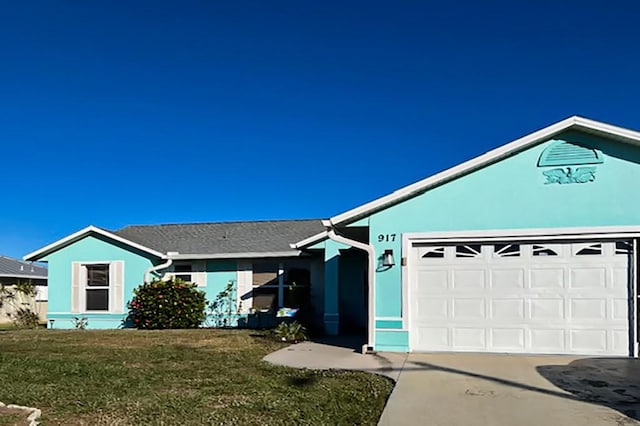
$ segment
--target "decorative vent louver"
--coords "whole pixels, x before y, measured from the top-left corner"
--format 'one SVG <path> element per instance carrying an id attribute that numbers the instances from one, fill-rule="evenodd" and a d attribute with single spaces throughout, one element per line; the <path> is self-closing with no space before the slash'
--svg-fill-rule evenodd
<path id="1" fill-rule="evenodd" d="M 569 142 L 565 141 L 557 141 L 544 150 L 539 159 L 538 164 L 539 167 L 552 166 L 564 166 L 590 164 L 599 164 L 603 162 L 602 154 L 599 151 Z"/>

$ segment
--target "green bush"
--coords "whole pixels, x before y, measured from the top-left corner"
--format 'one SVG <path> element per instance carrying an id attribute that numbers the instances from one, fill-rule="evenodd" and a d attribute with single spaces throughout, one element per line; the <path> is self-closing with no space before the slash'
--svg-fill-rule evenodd
<path id="1" fill-rule="evenodd" d="M 177 279 L 166 281 L 155 280 L 152 282 L 143 284 L 134 290 L 134 299 L 127 304 L 130 311 L 128 319 L 137 329 L 186 329 L 199 327 L 205 319 L 205 312 L 206 300 L 204 292 L 197 290 L 196 285 Z"/>

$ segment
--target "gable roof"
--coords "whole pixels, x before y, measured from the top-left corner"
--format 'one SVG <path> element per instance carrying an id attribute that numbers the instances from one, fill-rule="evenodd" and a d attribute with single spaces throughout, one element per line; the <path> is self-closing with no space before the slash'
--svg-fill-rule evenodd
<path id="1" fill-rule="evenodd" d="M 179 254 L 170 254 L 171 258 L 185 258 L 204 257 L 208 258 L 225 257 L 253 257 L 296 256 L 300 252 L 289 247 L 291 243 L 318 233 L 324 229 L 321 220 L 317 219 L 309 220 L 291 220 L 201 223 L 128 226 L 114 233 L 119 236 L 165 253 L 178 252 Z"/>
<path id="2" fill-rule="evenodd" d="M 164 257 L 164 254 L 144 246 L 132 241 L 130 241 L 104 229 L 91 225 L 90 225 L 78 231 L 24 256 L 23 259 L 27 261 L 36 261 L 41 259 L 48 254 L 54 252 L 79 240 L 89 235 L 93 234 L 100 235 L 107 238 L 124 244 L 160 258 Z"/>
<path id="3" fill-rule="evenodd" d="M 0 256 L 0 277 L 14 277 L 30 279 L 47 279 L 47 268 L 5 256 Z"/>
<path id="4" fill-rule="evenodd" d="M 38 260 L 49 254 L 92 234 L 100 235 L 160 258 L 186 259 L 205 258 L 236 258 L 298 256 L 301 252 L 290 247 L 290 243 L 316 234 L 324 228 L 320 219 L 310 220 L 282 220 L 272 221 L 226 222 L 149 225 L 138 225 L 128 226 L 116 231 L 109 231 L 91 225 L 25 256 L 24 260 Z"/>
<path id="5" fill-rule="evenodd" d="M 520 138 L 456 166 L 404 187 L 389 194 L 330 218 L 325 224 L 330 227 L 341 225 L 346 225 L 423 193 L 430 189 L 506 158 L 568 130 L 576 130 L 625 143 L 640 145 L 640 132 L 635 131 L 578 116 L 573 116 Z M 327 238 L 325 232 L 320 232 L 311 238 L 303 239 L 291 246 L 295 248 L 303 248 L 314 244 Z"/>

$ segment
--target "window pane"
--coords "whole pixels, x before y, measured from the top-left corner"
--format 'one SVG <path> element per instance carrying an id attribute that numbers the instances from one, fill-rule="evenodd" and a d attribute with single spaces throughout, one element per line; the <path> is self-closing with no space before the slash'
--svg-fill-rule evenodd
<path id="1" fill-rule="evenodd" d="M 537 245 L 533 245 L 532 248 L 532 252 L 533 256 L 557 256 L 558 254 L 557 252 L 548 247 L 544 246 Z"/>
<path id="2" fill-rule="evenodd" d="M 277 288 L 269 287 L 260 287 L 258 288 L 254 288 L 252 294 L 253 298 L 252 303 L 252 307 L 257 310 L 270 309 L 277 309 L 278 290 Z"/>
<path id="3" fill-rule="evenodd" d="M 262 264 L 258 263 L 253 265 L 253 286 L 274 285 L 278 285 L 278 264 Z"/>
<path id="4" fill-rule="evenodd" d="M 472 258 L 479 257 L 481 254 L 482 246 L 478 244 L 474 244 L 472 245 L 466 245 L 456 246 L 456 258 Z"/>
<path id="5" fill-rule="evenodd" d="M 105 287 L 109 285 L 109 265 L 86 265 L 87 273 L 87 286 L 100 286 Z"/>
<path id="6" fill-rule="evenodd" d="M 105 289 L 86 289 L 86 311 L 109 311 L 109 290 Z"/>
<path id="7" fill-rule="evenodd" d="M 192 265 L 190 264 L 177 264 L 179 265 L 174 265 L 174 271 L 177 272 L 192 272 Z"/>
<path id="8" fill-rule="evenodd" d="M 175 279 L 179 279 L 186 282 L 192 282 L 192 275 L 190 274 L 175 274 L 174 277 Z"/>
<path id="9" fill-rule="evenodd" d="M 520 257 L 520 244 L 495 244 L 494 247 L 494 254 L 499 257 Z"/>

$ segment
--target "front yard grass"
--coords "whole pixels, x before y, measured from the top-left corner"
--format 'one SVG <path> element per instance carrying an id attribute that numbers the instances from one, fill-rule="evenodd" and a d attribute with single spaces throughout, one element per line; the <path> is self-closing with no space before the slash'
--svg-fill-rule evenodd
<path id="1" fill-rule="evenodd" d="M 95 331 L 26 330 L 0 332 L 0 401 L 39 408 L 43 411 L 42 424 L 87 425 L 184 425 L 193 424 L 240 425 L 329 424 L 333 425 L 376 424 L 392 388 L 392 383 L 386 378 L 368 373 L 300 370 L 269 365 L 261 360 L 264 355 L 283 346 L 259 333 L 242 330 L 217 330 L 139 331 L 129 330 Z"/>

